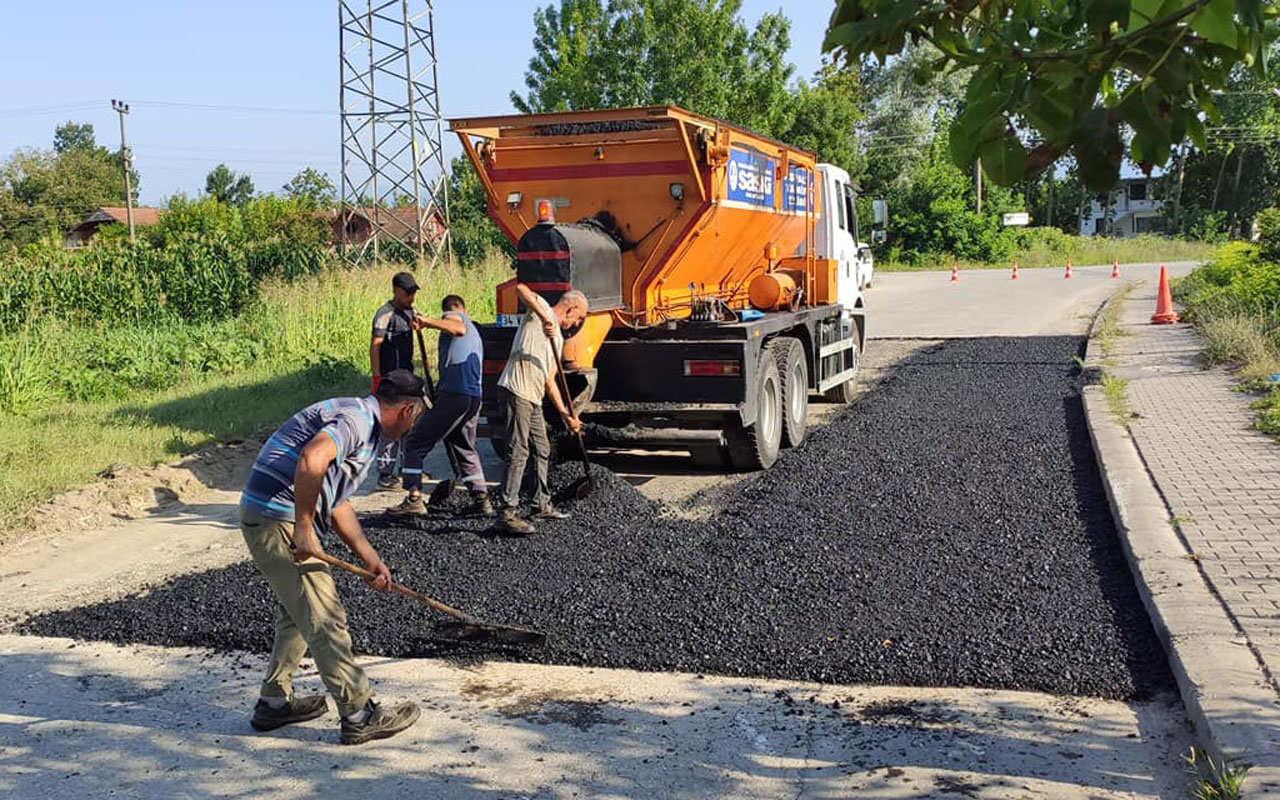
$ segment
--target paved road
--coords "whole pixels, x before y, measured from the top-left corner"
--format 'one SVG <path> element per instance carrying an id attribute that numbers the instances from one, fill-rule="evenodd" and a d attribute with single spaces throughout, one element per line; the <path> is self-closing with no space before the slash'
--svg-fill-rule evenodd
<path id="1" fill-rule="evenodd" d="M 866 296 L 869 320 L 869 335 L 873 338 L 946 338 L 984 336 L 1036 336 L 1066 334 L 1084 334 L 1095 311 L 1127 277 L 1148 277 L 1158 272 L 1159 263 L 1123 265 L 1120 280 L 1110 279 L 1111 267 L 1075 267 L 1072 280 L 1065 280 L 1062 268 L 1021 269 L 1016 282 L 1006 270 L 978 270 L 961 272 L 959 281 L 950 282 L 948 272 L 904 272 L 880 274 Z M 1168 266 L 1172 276 L 1184 274 L 1194 268 L 1194 262 L 1171 262 Z"/>
<path id="2" fill-rule="evenodd" d="M 1190 746 L 1184 715 L 1174 697 L 1127 703 L 995 691 L 849 687 L 506 664 L 473 665 L 367 658 L 382 693 L 422 700 L 429 712 L 411 736 L 359 749 L 338 748 L 332 718 L 265 736 L 250 735 L 243 721 L 262 663 L 256 656 L 93 644 L 0 635 L 0 790 L 8 796 L 220 796 L 259 793 L 298 798 L 336 789 L 369 796 L 440 795 L 467 797 L 671 796 L 858 797 L 1145 797 L 1180 796 L 1186 791 L 1178 755 Z M 245 558 L 234 523 L 235 494 L 222 493 L 162 517 L 63 538 L 0 562 L 0 618 L 127 593 L 167 575 L 217 566 Z M 1025 270 L 1015 287 L 1001 271 L 967 273 L 953 286 L 942 273 L 883 275 L 869 295 L 875 336 L 920 338 L 1078 333 L 1115 283 L 1098 269 L 1081 271 L 1068 283 L 1054 270 Z M 664 477 L 632 468 L 645 492 L 675 498 L 696 476 Z M 872 342 L 875 349 L 909 351 L 915 343 Z M 362 501 L 373 508 L 394 498 L 384 494 Z M 704 485 L 732 479 L 703 475 Z M 319 689 L 311 675 L 302 690 Z"/>

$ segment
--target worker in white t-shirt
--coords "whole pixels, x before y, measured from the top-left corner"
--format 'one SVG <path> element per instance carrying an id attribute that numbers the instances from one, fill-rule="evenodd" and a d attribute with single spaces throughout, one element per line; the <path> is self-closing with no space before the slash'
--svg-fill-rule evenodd
<path id="1" fill-rule="evenodd" d="M 582 291 L 572 290 L 565 293 L 554 306 L 523 284 L 517 284 L 516 293 L 527 310 L 514 338 L 508 360 L 498 380 L 505 407 L 505 436 L 508 450 L 506 475 L 502 491 L 504 525 L 511 532 L 525 534 L 536 532 L 532 523 L 520 513 L 520 489 L 531 449 L 533 454 L 536 481 L 531 514 L 534 519 L 565 519 L 568 515 L 552 506 L 548 485 L 550 446 L 542 409 L 543 399 L 547 394 L 573 433 L 580 431 L 580 421 L 569 406 L 570 398 L 562 397 L 555 377 L 559 366 L 555 354 L 563 351 L 563 331 L 574 327 L 587 316 L 588 301 Z"/>

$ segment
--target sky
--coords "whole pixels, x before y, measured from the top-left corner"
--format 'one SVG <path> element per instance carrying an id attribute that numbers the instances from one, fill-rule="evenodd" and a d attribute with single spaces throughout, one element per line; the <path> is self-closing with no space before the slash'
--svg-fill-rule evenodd
<path id="1" fill-rule="evenodd" d="M 259 192 L 276 191 L 304 166 L 316 167 L 338 184 L 340 137 L 338 110 L 338 4 L 333 0 L 222 0 L 216 4 L 165 0 L 116 0 L 110 3 L 40 3 L 0 0 L 8 28 L 0 63 L 0 159 L 23 147 L 51 147 L 54 127 L 68 120 L 93 123 L 98 142 L 115 150 L 119 144 L 119 121 L 109 102 L 114 97 L 130 103 L 126 132 L 141 176 L 140 201 L 151 206 L 176 193 L 200 194 L 207 172 L 220 162 L 251 176 Z M 523 75 L 531 54 L 533 11 L 546 0 L 436 0 L 434 17 L 442 110 L 445 118 L 513 112 L 508 92 L 523 88 Z M 820 65 L 820 44 L 834 0 L 789 0 L 784 11 L 792 22 L 790 59 L 798 77 L 810 77 Z M 742 15 L 751 26 L 764 13 L 780 10 L 780 0 L 744 0 Z M 457 138 L 445 131 L 446 156 L 458 153 Z"/>

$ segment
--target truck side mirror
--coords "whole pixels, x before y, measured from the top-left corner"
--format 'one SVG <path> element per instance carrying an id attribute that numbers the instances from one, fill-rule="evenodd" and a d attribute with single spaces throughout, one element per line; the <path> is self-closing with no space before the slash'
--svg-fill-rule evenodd
<path id="1" fill-rule="evenodd" d="M 887 202 L 883 199 L 872 199 L 872 229 L 882 231 L 887 226 Z"/>
<path id="2" fill-rule="evenodd" d="M 871 232 L 871 238 L 872 244 L 877 245 L 883 244 L 886 240 L 886 230 L 882 227 L 876 227 Z"/>

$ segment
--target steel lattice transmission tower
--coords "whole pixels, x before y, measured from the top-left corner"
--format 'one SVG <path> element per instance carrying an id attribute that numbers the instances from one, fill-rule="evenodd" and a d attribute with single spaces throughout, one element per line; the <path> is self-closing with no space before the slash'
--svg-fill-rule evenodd
<path id="1" fill-rule="evenodd" d="M 432 0 L 339 0 L 340 98 L 342 149 L 341 182 L 341 250 L 349 260 L 380 259 L 391 249 L 406 248 L 433 265 L 449 254 L 447 177 L 442 146 L 442 121 L 438 88 Z"/>

